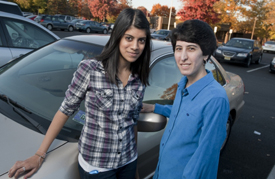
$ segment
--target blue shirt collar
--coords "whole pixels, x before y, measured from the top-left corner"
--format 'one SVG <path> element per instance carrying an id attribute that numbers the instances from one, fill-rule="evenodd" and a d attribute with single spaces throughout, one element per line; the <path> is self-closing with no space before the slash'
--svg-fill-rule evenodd
<path id="1" fill-rule="evenodd" d="M 191 99 L 193 100 L 200 92 L 201 91 L 210 83 L 214 80 L 215 80 L 212 73 L 208 70 L 206 70 L 207 74 L 202 78 L 197 81 L 187 88 L 185 90 L 184 88 L 188 80 L 186 76 L 184 76 L 178 84 L 178 88 L 186 94 L 190 95 Z"/>

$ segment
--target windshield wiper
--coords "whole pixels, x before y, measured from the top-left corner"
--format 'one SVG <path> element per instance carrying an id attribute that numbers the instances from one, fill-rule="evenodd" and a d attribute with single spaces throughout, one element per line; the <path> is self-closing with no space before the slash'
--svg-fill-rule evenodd
<path id="1" fill-rule="evenodd" d="M 25 114 L 21 111 L 20 110 L 20 109 L 30 114 L 33 114 L 30 111 L 25 108 L 14 101 L 8 98 L 6 95 L 0 94 L 0 98 L 4 100 L 11 106 L 12 106 L 14 111 L 27 121 L 35 127 L 40 133 L 45 134 L 46 134 L 46 130 L 37 122 Z"/>

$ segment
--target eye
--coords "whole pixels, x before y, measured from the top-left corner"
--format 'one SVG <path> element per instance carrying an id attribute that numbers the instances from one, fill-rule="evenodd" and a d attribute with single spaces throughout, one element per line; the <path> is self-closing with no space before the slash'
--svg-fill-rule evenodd
<path id="1" fill-rule="evenodd" d="M 140 43 L 143 44 L 146 42 L 146 39 L 139 39 Z"/>
<path id="2" fill-rule="evenodd" d="M 133 39 L 134 38 L 130 36 L 126 36 L 125 39 L 128 41 L 132 41 Z"/>
<path id="3" fill-rule="evenodd" d="M 177 48 L 176 46 L 175 51 L 179 51 L 183 48 L 178 47 Z"/>
<path id="4" fill-rule="evenodd" d="M 197 49 L 193 47 L 188 47 L 188 50 L 191 51 L 195 51 Z"/>

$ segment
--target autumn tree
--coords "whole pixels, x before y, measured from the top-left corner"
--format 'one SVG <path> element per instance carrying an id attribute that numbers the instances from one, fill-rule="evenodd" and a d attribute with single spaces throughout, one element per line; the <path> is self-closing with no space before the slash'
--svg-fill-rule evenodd
<path id="1" fill-rule="evenodd" d="M 255 22 L 254 35 L 256 36 L 260 38 L 260 39 L 269 38 L 269 33 L 270 35 L 272 25 L 274 22 L 272 23 L 268 18 L 267 14 L 273 10 L 272 6 L 270 6 L 270 2 L 266 0 L 256 1 L 258 0 L 252 0 L 248 2 L 245 3 L 250 7 L 248 8 L 242 8 L 242 10 L 241 11 L 245 19 L 245 21 L 241 21 L 239 24 L 239 31 L 246 32 L 248 31 L 251 32 L 253 31 L 254 24 Z"/>
<path id="2" fill-rule="evenodd" d="M 170 7 L 169 9 L 167 5 L 162 6 L 162 5 L 158 3 L 159 4 L 154 4 L 151 11 L 151 16 L 158 16 L 169 17 L 170 13 Z M 171 17 L 174 18 L 176 14 L 176 11 L 174 7 L 172 7 L 172 10 Z"/>
<path id="3" fill-rule="evenodd" d="M 184 5 L 182 9 L 181 8 L 177 14 L 181 19 L 183 21 L 191 19 L 197 19 L 202 20 L 210 24 L 213 24 L 219 21 L 218 14 L 219 13 L 216 13 L 213 6 L 215 2 L 219 1 L 217 0 L 179 0 L 182 1 Z"/>
<path id="4" fill-rule="evenodd" d="M 114 5 L 114 1 L 112 0 L 89 0 L 88 2 L 88 6 L 90 10 L 90 11 L 94 17 L 99 19 L 105 21 L 106 17 L 108 13 Z"/>
<path id="5" fill-rule="evenodd" d="M 140 10 L 145 14 L 146 17 L 147 15 L 147 10 L 144 6 L 140 6 L 136 8 Z"/>

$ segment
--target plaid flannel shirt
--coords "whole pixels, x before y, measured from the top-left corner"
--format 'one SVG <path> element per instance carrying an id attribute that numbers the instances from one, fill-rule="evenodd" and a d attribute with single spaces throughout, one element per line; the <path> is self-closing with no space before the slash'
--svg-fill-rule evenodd
<path id="1" fill-rule="evenodd" d="M 85 123 L 83 127 L 78 145 L 79 151 L 87 162 L 92 166 L 104 168 L 118 168 L 132 159 L 137 155 L 137 148 L 135 140 L 134 127 L 136 124 L 142 105 L 143 96 L 145 87 L 141 82 L 137 75 L 130 75 L 127 85 L 124 88 L 121 81 L 117 78 L 118 86 L 112 83 L 110 83 L 103 67 L 102 62 L 93 59 L 91 60 L 85 60 L 80 63 L 68 88 L 63 102 L 62 103 L 59 110 L 70 117 L 79 107 L 82 100 L 85 99 L 85 108 L 86 112 L 85 117 Z"/>

